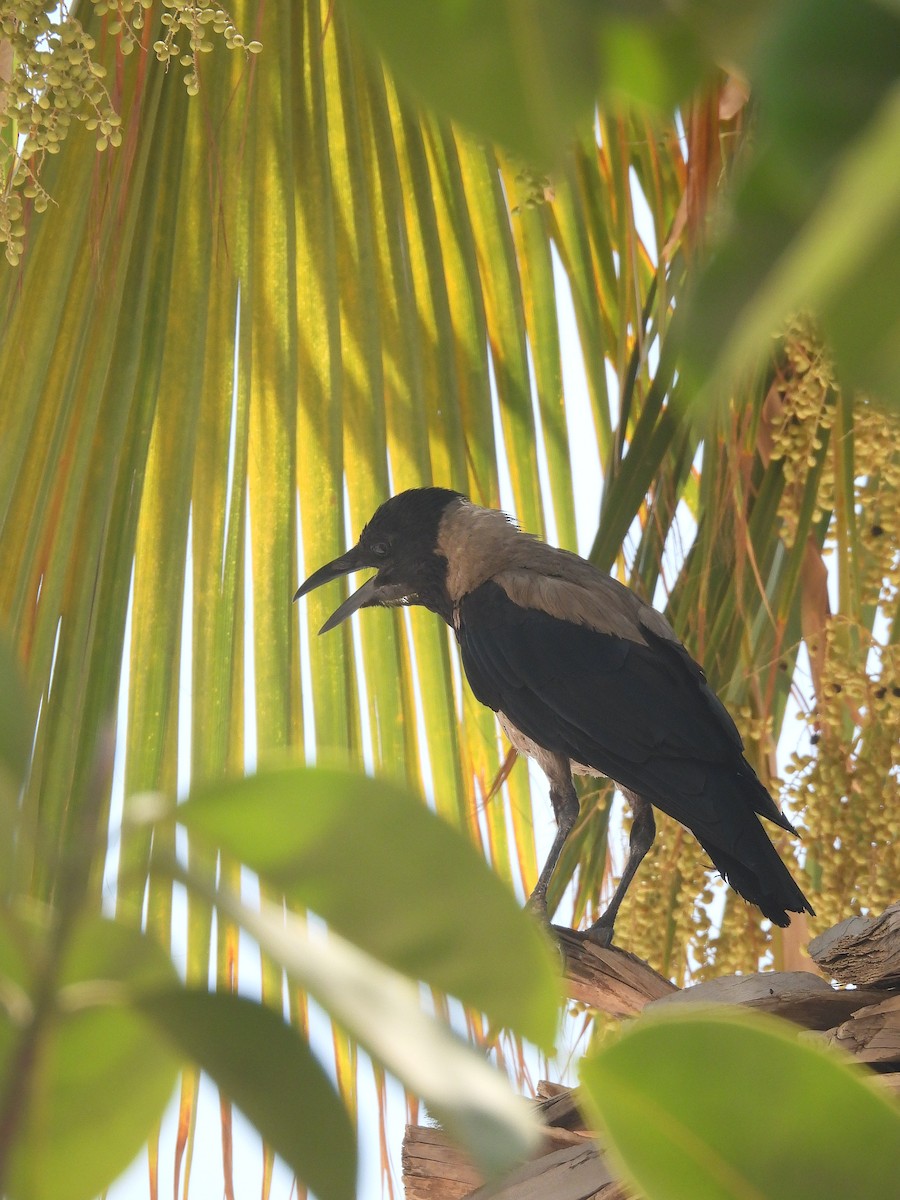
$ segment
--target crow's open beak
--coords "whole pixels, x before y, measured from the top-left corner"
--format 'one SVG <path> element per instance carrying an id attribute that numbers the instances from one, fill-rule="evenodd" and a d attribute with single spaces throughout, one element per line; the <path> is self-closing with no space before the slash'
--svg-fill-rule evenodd
<path id="1" fill-rule="evenodd" d="M 377 584 L 377 576 L 373 576 L 343 602 L 320 628 L 319 634 L 327 632 L 343 622 L 355 612 L 364 607 L 398 604 L 404 595 L 404 589 L 391 585 L 385 586 Z M 374 564 L 365 560 L 358 547 L 353 547 L 343 555 L 318 569 L 300 586 L 293 597 L 294 601 L 326 583 L 355 571 L 371 568 Z"/>

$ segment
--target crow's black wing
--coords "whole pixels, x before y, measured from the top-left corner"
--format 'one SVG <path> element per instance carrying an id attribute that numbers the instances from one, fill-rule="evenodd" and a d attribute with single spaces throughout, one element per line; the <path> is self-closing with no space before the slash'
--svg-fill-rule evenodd
<path id="1" fill-rule="evenodd" d="M 788 911 L 813 911 L 757 819 L 757 812 L 793 832 L 743 756 L 739 734 L 727 712 L 709 688 L 701 669 L 677 642 L 641 627 L 644 644 L 515 604 L 500 586 L 489 581 L 465 597 L 459 605 L 458 634 L 465 672 L 475 695 L 538 745 L 601 772 L 660 808 L 692 831 L 730 884 L 780 926 L 789 924 Z"/>
<path id="2" fill-rule="evenodd" d="M 746 778 L 751 789 L 745 803 L 777 819 L 777 810 L 742 755 L 742 743 L 733 722 L 708 686 L 701 670 L 679 643 L 639 630 L 649 644 L 604 633 L 513 603 L 499 584 L 489 581 L 462 599 L 458 634 L 465 672 L 475 695 L 541 746 L 597 770 L 648 799 L 690 827 L 710 800 L 710 768 Z"/>

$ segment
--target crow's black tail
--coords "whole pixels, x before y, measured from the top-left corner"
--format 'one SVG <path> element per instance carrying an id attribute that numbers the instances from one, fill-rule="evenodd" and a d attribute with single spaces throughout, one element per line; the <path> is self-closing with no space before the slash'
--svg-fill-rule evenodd
<path id="1" fill-rule="evenodd" d="M 814 910 L 778 854 L 755 814 L 747 813 L 747 823 L 740 836 L 730 849 L 723 849 L 695 832 L 698 840 L 716 867 L 732 888 L 744 898 L 755 905 L 776 925 L 786 927 L 790 924 L 789 912 L 806 912 L 814 916 Z"/>

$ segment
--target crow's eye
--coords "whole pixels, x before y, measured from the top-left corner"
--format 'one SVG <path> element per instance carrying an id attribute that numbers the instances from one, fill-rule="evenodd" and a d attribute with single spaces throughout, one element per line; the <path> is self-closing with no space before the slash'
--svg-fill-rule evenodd
<path id="1" fill-rule="evenodd" d="M 377 542 L 371 546 L 372 554 L 377 558 L 385 558 L 389 552 L 389 545 L 385 542 Z"/>

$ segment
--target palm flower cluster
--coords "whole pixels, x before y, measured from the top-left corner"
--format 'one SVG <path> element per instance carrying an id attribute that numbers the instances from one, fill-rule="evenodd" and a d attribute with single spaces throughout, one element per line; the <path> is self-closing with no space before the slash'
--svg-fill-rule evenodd
<path id="1" fill-rule="evenodd" d="M 797 645 L 783 644 L 776 660 L 762 664 L 758 687 L 749 686 L 743 699 L 730 705 L 751 761 L 773 794 L 781 799 L 803 835 L 801 853 L 817 914 L 812 929 L 825 929 L 854 911 L 876 911 L 893 901 L 900 872 L 900 811 L 897 804 L 900 776 L 900 648 L 894 628 L 900 590 L 900 418 L 862 396 L 851 396 L 839 390 L 828 353 L 809 318 L 796 318 L 779 344 L 771 386 L 763 408 L 759 446 L 781 472 L 784 486 L 775 511 L 779 538 L 786 549 L 810 538 L 809 553 L 827 563 L 834 615 L 822 595 L 803 597 L 804 607 L 821 606 L 805 633 L 814 672 L 808 676 L 803 654 L 793 666 Z M 675 823 L 662 820 L 644 879 L 622 916 L 623 937 L 634 952 L 668 968 L 689 944 L 695 978 L 741 970 L 773 949 L 774 939 L 745 904 L 728 902 L 723 919 L 705 857 Z M 798 720 L 776 721 L 764 700 L 768 669 L 790 670 Z M 798 849 L 791 838 L 772 836 L 787 859 Z"/>
<path id="2" fill-rule="evenodd" d="M 900 874 L 900 811 L 897 803 L 900 781 L 900 649 L 889 616 L 896 618 L 900 579 L 900 418 L 864 400 L 856 401 L 853 428 L 854 452 L 853 517 L 845 543 L 831 546 L 835 559 L 850 558 L 854 566 L 852 596 L 842 597 L 841 615 L 831 618 L 826 629 L 821 682 L 814 706 L 804 719 L 809 732 L 810 747 L 794 755 L 788 799 L 805 824 L 810 866 L 817 878 L 817 925 L 823 929 L 852 912 L 878 910 L 896 899 L 896 882 Z M 838 575 L 847 581 L 852 577 L 838 565 Z"/>
<path id="3" fill-rule="evenodd" d="M 778 511 L 781 539 L 789 548 L 794 543 L 799 515 L 811 473 L 817 469 L 819 458 L 834 422 L 836 394 L 831 360 L 808 318 L 797 317 L 782 344 L 781 359 L 774 389 L 774 402 L 767 405 L 770 435 L 772 440 L 771 459 L 782 462 L 784 489 Z M 813 515 L 814 524 L 833 508 L 833 456 L 826 455 L 816 487 L 816 509 Z"/>
<path id="4" fill-rule="evenodd" d="M 108 142 L 117 143 L 120 138 L 119 122 L 104 83 L 105 69 L 90 58 L 95 42 L 78 21 L 64 11 L 51 18 L 57 7 L 52 0 L 14 0 L 0 9 L 0 54 L 5 70 L 0 71 L 0 135 L 3 145 L 0 154 L 0 237 L 8 262 L 17 265 L 24 246 L 26 198 L 37 212 L 45 209 L 49 198 L 39 182 L 40 165 L 44 155 L 57 153 L 74 120 L 95 122 Z"/>
<path id="5" fill-rule="evenodd" d="M 96 38 L 67 7 L 52 0 L 5 0 L 0 6 L 0 243 L 10 264 L 17 265 L 23 252 L 29 211 L 43 212 L 51 198 L 39 182 L 44 155 L 57 153 L 75 121 L 96 134 L 97 151 L 122 144 L 122 122 L 105 84 L 106 67 L 91 56 L 97 47 Z M 186 68 L 184 83 L 190 95 L 199 92 L 198 57 L 214 48 L 209 35 L 220 36 L 229 48 L 255 54 L 262 48 L 259 42 L 245 40 L 224 8 L 205 0 L 92 0 L 93 12 L 88 14 L 87 25 L 98 25 L 118 54 L 127 55 L 151 45 L 157 59 L 166 67 L 175 62 Z M 159 35 L 152 43 L 147 36 L 153 31 Z"/>

